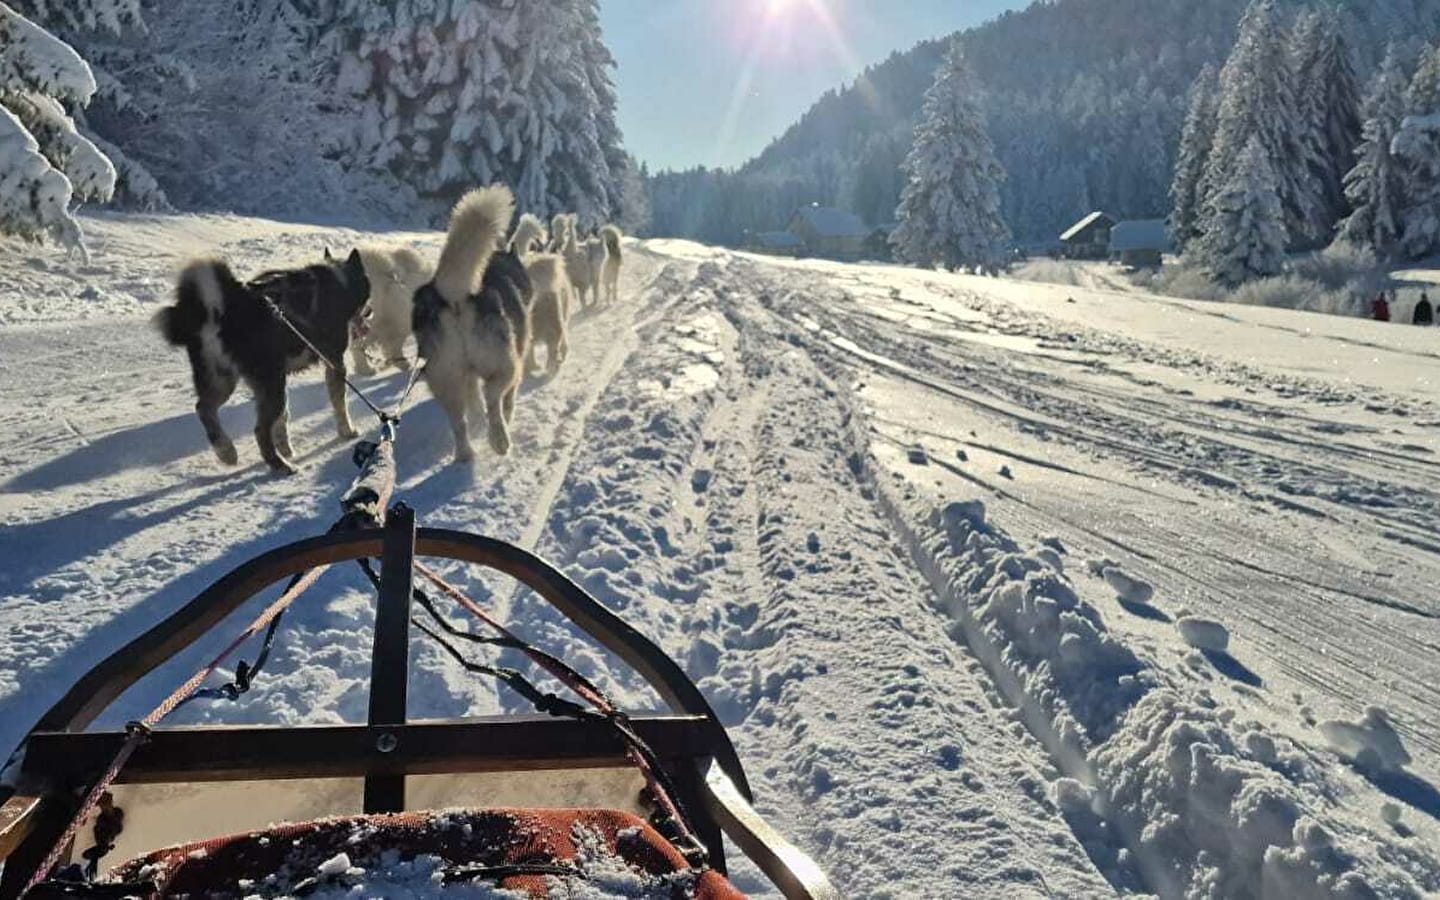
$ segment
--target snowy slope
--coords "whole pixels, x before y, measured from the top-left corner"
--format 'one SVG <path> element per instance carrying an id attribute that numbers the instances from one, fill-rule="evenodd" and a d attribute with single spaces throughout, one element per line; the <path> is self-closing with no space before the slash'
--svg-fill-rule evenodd
<path id="1" fill-rule="evenodd" d="M 565 370 L 524 387 L 513 455 L 455 468 L 442 415 L 427 398 L 402 424 L 400 493 L 429 523 L 477 530 L 536 548 L 681 660 L 727 721 L 765 810 L 853 896 L 1109 896 L 1119 892 L 1206 897 L 1411 896 L 1440 893 L 1440 491 L 1432 487 L 1440 464 L 1440 333 L 1321 316 L 876 267 L 765 260 L 679 242 L 648 242 L 628 254 L 620 306 L 579 319 Z M 0 749 L 3 753 L 79 671 L 257 550 L 324 529 L 352 472 L 314 374 L 293 387 L 295 443 L 307 467 L 292 480 L 261 473 L 245 403 L 226 412 L 244 467 L 221 473 L 194 422 L 186 366 L 143 326 L 181 256 L 202 250 L 228 253 L 246 272 L 351 243 L 354 233 L 229 218 L 87 219 L 116 252 L 98 252 L 91 271 L 9 255 L 1 265 L 0 416 L 11 439 L 0 452 Z M 182 721 L 357 721 L 364 717 L 370 607 L 358 578 L 343 572 L 292 617 L 268 671 L 242 705 L 187 708 Z M 471 579 L 470 588 L 526 633 L 562 650 L 637 709 L 657 702 L 535 600 L 496 581 Z M 427 716 L 520 709 L 417 640 L 411 714 Z M 219 635 L 127 694 L 107 721 L 134 717 L 222 641 Z M 397 375 L 365 382 L 387 400 L 403 387 Z M 384 236 L 434 250 L 435 235 Z"/>

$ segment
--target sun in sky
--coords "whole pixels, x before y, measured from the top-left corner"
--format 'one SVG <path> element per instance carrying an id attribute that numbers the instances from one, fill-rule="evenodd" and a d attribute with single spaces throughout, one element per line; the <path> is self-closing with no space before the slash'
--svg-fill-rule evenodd
<path id="1" fill-rule="evenodd" d="M 848 68 L 857 69 L 859 64 L 843 23 L 843 5 L 848 0 L 742 0 L 727 6 L 723 32 L 742 49 L 744 62 L 737 74 L 730 101 L 722 119 L 719 139 L 722 146 L 731 140 L 748 97 L 764 88 L 765 81 L 824 61 L 837 61 Z"/>

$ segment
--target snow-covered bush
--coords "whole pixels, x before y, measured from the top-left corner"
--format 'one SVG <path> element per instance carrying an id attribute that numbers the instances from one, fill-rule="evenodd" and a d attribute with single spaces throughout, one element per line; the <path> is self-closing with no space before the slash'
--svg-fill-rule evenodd
<path id="1" fill-rule="evenodd" d="M 1372 250 L 1341 239 L 1321 251 L 1296 256 L 1291 259 L 1290 268 L 1298 276 L 1318 283 L 1332 289 L 1351 287 L 1358 282 L 1370 282 L 1382 275 L 1381 265 Z"/>
<path id="2" fill-rule="evenodd" d="M 62 102 L 85 105 L 98 88 L 90 68 L 71 47 L 7 5 L 0 4 L 0 111 L 0 225 L 0 231 L 31 239 L 53 236 L 69 247 L 83 249 L 80 228 L 68 209 L 72 199 L 107 201 L 115 189 L 115 169 L 95 145 L 78 133 Z"/>
<path id="3" fill-rule="evenodd" d="M 1131 281 L 1151 293 L 1182 298 L 1211 301 L 1225 301 L 1229 296 L 1229 290 L 1215 283 L 1203 269 L 1190 257 L 1182 257 L 1175 262 L 1157 270 L 1145 270 L 1129 275 Z"/>
<path id="4" fill-rule="evenodd" d="M 1012 267 L 1009 272 L 1010 277 L 1021 280 L 1052 284 L 1084 286 L 1077 267 L 1072 263 L 1045 258 L 1028 260 Z"/>
<path id="5" fill-rule="evenodd" d="M 1235 289 L 1226 299 L 1231 302 L 1247 305 L 1306 310 L 1336 314 L 1351 314 L 1356 309 L 1349 291 L 1327 289 L 1324 285 L 1292 274 L 1286 274 L 1248 282 Z"/>

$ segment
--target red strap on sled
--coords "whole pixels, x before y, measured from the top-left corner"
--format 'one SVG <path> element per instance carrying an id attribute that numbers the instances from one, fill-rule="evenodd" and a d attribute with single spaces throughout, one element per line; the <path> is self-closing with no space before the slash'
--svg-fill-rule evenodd
<path id="1" fill-rule="evenodd" d="M 107 770 L 91 789 L 72 820 L 26 885 L 22 895 L 47 879 L 85 820 L 100 804 L 104 795 L 113 784 L 136 749 L 147 740 L 151 730 L 199 690 L 207 679 L 244 643 L 281 614 L 331 567 L 328 563 L 307 572 L 268 607 L 229 645 L 207 665 L 197 672 L 142 719 L 127 725 L 127 737 Z"/>

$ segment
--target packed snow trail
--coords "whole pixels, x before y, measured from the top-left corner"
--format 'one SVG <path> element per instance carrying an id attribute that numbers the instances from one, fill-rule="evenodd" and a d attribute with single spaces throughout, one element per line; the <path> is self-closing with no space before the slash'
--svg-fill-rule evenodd
<path id="1" fill-rule="evenodd" d="M 876 267 L 767 261 L 674 241 L 631 245 L 619 305 L 579 316 L 561 375 L 525 384 L 512 456 L 452 466 L 444 416 L 425 397 L 401 424 L 398 493 L 430 524 L 480 531 L 536 548 L 683 663 L 729 725 L 764 810 L 853 896 L 1363 896 L 1416 896 L 1440 891 L 1440 694 L 1440 538 L 1435 355 L 1412 334 L 1308 316 Z M 0 650 L 0 753 L 89 665 L 260 549 L 323 530 L 353 469 L 331 423 L 318 375 L 292 387 L 295 443 L 308 467 L 292 480 L 269 477 L 243 440 L 241 470 L 220 472 L 194 420 L 184 358 L 168 353 L 142 321 L 164 291 L 137 296 L 127 285 L 160 285 L 197 239 L 155 240 L 198 227 L 252 269 L 346 245 L 355 234 L 244 220 L 144 217 L 142 241 L 118 218 L 86 227 L 149 253 L 96 259 L 92 301 L 21 261 L 4 270 L 49 297 L 69 324 L 0 327 L 0 415 L 13 439 L 0 453 L 0 620 L 12 637 Z M 362 721 L 373 599 L 358 576 L 337 572 L 290 618 L 266 673 L 242 704 L 189 708 L 186 721 Z M 446 567 L 478 599 L 642 710 L 657 701 L 546 607 L 505 581 Z M 518 711 L 516 703 L 417 639 L 410 695 L 415 717 Z M 219 633 L 128 694 L 107 719 L 123 722 L 224 639 Z M 363 383 L 391 402 L 404 379 L 393 373 Z M 226 426 L 248 435 L 249 402 L 232 403 Z M 385 235 L 431 252 L 437 235 Z M 755 873 L 741 870 L 742 886 L 764 893 Z"/>

